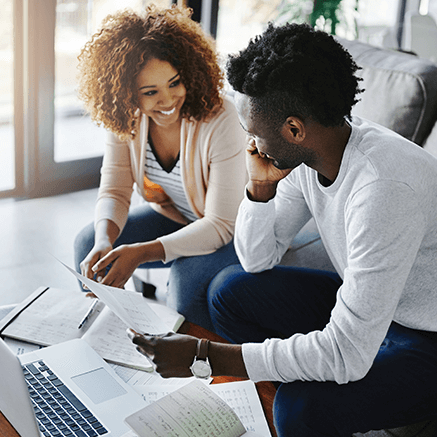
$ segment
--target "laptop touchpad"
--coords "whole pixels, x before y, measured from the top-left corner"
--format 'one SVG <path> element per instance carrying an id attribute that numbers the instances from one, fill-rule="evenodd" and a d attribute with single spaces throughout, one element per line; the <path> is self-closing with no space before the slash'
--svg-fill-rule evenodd
<path id="1" fill-rule="evenodd" d="M 83 392 L 96 404 L 109 400 L 127 393 L 125 389 L 103 368 L 98 368 L 98 369 L 72 377 L 72 379 Z"/>

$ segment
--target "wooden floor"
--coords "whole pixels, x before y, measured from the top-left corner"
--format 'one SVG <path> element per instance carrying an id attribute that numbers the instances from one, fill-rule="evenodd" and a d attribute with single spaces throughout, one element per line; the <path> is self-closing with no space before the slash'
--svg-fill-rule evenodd
<path id="1" fill-rule="evenodd" d="M 73 267 L 73 244 L 76 234 L 93 219 L 95 201 L 98 189 L 95 189 L 46 198 L 26 200 L 0 200 L 0 218 L 1 222 L 0 233 L 0 305 L 12 304 L 20 302 L 40 286 L 49 286 L 69 289 L 78 287 L 76 280 L 53 256 Z M 271 405 L 274 394 L 274 388 L 269 382 L 266 387 L 262 385 L 257 387 L 262 393 L 261 398 L 273 436 L 275 435 L 272 423 Z M 4 428 L 1 424 L 4 419 L 0 414 L 0 435 L 11 427 Z M 11 429 L 11 434 L 3 434 L 13 437 L 17 435 Z M 195 331 L 187 333 L 195 335 Z"/>
<path id="2" fill-rule="evenodd" d="M 24 200 L 5 199 L 0 201 L 0 305 L 19 303 L 40 286 L 49 286 L 69 289 L 78 287 L 76 280 L 54 257 L 73 268 L 73 244 L 76 235 L 84 226 L 93 220 L 97 189 L 91 189 L 52 197 Z M 298 266 L 311 265 L 315 268 L 331 270 L 333 266 L 324 261 L 328 258 L 319 255 L 323 248 L 313 224 L 310 222 L 305 231 L 298 235 L 292 247 L 285 255 L 281 264 Z M 165 286 L 167 281 L 168 269 L 156 269 L 151 271 L 145 270 L 138 272 L 139 278 L 146 282 L 151 282 L 158 287 L 157 295 L 158 300 L 165 300 Z M 134 289 L 133 281 L 129 281 L 126 288 Z M 301 243 L 299 236 L 304 234 L 305 238 Z M 133 204 L 139 201 L 134 198 Z"/>
<path id="3" fill-rule="evenodd" d="M 97 194 L 97 189 L 83 191 L 45 198 L 25 200 L 14 200 L 10 199 L 0 200 L 0 305 L 16 303 L 20 302 L 40 286 L 49 286 L 70 289 L 79 287 L 76 280 L 53 256 L 73 267 L 73 244 L 76 234 L 87 224 L 93 220 L 94 206 Z"/>

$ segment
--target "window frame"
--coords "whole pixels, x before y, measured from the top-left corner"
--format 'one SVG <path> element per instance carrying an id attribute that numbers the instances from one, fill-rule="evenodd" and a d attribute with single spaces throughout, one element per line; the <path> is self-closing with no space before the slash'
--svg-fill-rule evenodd
<path id="1" fill-rule="evenodd" d="M 71 161 L 56 162 L 54 158 L 54 137 L 55 109 L 54 105 L 55 85 L 55 50 L 56 0 L 45 0 L 43 9 L 40 0 L 13 0 L 14 48 L 14 115 L 13 122 L 15 149 L 15 189 L 0 191 L 0 199 L 8 197 L 25 198 L 47 196 L 99 186 L 102 157 L 93 157 Z M 196 8 L 195 12 L 200 17 L 203 29 L 216 37 L 219 0 L 182 0 L 188 6 Z M 398 38 L 401 38 L 402 24 L 406 8 L 411 0 L 399 0 L 398 28 Z M 179 3 L 181 0 L 172 0 L 173 3 Z"/>

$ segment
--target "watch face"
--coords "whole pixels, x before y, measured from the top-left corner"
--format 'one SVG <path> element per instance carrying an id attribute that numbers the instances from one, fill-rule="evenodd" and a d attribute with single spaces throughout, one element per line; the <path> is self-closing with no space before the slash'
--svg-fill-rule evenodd
<path id="1" fill-rule="evenodd" d="M 196 377 L 205 379 L 210 377 L 211 375 L 211 368 L 208 362 L 207 362 L 203 360 L 196 360 L 191 367 L 191 370 L 194 376 Z"/>

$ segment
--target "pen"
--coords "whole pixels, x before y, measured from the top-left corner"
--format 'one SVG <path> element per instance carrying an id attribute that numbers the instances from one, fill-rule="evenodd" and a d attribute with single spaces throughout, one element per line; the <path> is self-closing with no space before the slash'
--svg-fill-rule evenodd
<path id="1" fill-rule="evenodd" d="M 78 326 L 78 329 L 81 329 L 86 322 L 89 318 L 93 312 L 96 306 L 99 301 L 100 300 L 96 299 L 95 300 L 90 307 L 87 312 Z"/>

